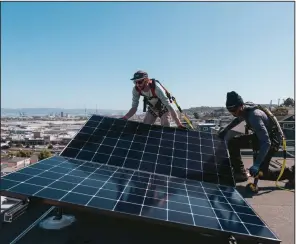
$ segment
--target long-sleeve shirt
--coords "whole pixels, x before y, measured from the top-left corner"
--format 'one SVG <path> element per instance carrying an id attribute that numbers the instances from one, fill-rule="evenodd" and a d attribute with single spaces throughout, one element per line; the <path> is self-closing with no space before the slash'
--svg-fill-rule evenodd
<path id="1" fill-rule="evenodd" d="M 250 111 L 246 112 L 244 116 L 235 118 L 226 128 L 226 130 L 230 130 L 231 129 L 240 123 L 245 120 L 248 126 L 249 125 L 250 126 L 258 138 L 260 147 L 259 152 L 256 158 L 256 164 L 261 164 L 265 158 L 269 150 L 271 145 L 271 141 L 268 132 L 270 128 L 272 123 L 266 114 L 262 110 L 258 109 L 251 109 Z"/>
<path id="2" fill-rule="evenodd" d="M 167 96 L 166 95 L 164 90 L 156 83 L 155 84 L 155 93 L 157 97 L 150 100 L 150 104 L 151 102 L 154 106 L 157 102 L 159 98 L 163 104 L 168 108 L 170 107 L 173 109 L 172 105 L 171 105 Z M 132 102 L 132 106 L 133 108 L 137 108 L 139 104 L 140 95 L 138 91 L 137 91 L 135 87 L 133 87 L 132 96 L 133 94 Z M 149 98 L 153 97 L 153 95 L 151 89 L 149 89 L 148 92 L 142 91 L 141 92 L 143 95 Z"/>
<path id="3" fill-rule="evenodd" d="M 158 98 L 153 98 L 149 100 L 149 104 L 150 103 L 154 106 L 158 101 L 158 99 L 167 107 L 173 118 L 177 123 L 178 117 L 178 116 L 172 105 L 169 100 L 165 93 L 165 92 L 155 81 L 155 93 L 157 97 Z M 136 89 L 137 88 L 133 87 L 132 94 L 132 108 L 138 108 L 140 98 L 140 94 L 139 93 Z M 151 89 L 149 89 L 148 92 L 142 91 L 141 92 L 143 95 L 149 98 L 153 97 L 153 95 Z"/>

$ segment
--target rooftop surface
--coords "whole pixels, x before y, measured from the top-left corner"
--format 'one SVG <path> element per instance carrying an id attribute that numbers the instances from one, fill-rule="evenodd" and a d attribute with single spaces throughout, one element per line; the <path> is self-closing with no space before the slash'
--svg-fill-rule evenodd
<path id="1" fill-rule="evenodd" d="M 66 214 L 76 215 L 76 222 L 69 227 L 59 230 L 48 230 L 40 229 L 37 223 L 33 223 L 48 210 L 50 206 L 32 202 L 30 207 L 24 215 L 10 224 L 5 223 L 0 230 L 1 244 L 15 243 L 17 242 L 11 242 L 27 229 L 30 230 L 16 243 L 25 244 L 39 243 L 48 244 L 54 243 L 59 244 L 108 243 L 148 243 L 152 241 L 161 241 L 163 243 L 170 243 L 174 240 L 179 240 L 183 243 L 224 243 L 221 239 L 209 238 L 211 237 L 196 236 L 180 230 L 174 230 L 159 226 L 155 227 L 148 225 L 142 221 L 141 224 L 131 221 L 122 223 L 120 219 L 114 220 L 101 216 L 91 214 L 71 209 L 64 209 Z M 276 235 L 282 240 L 282 244 L 295 244 L 294 234 L 295 226 L 294 220 L 295 212 L 294 191 L 290 192 L 276 188 L 275 182 L 267 181 L 259 181 L 260 192 L 254 196 L 247 195 L 244 187 L 248 182 L 241 183 L 237 185 L 237 189 L 250 204 Z M 249 168 L 252 162 L 251 158 L 244 157 L 245 167 Z M 287 163 L 290 166 L 294 164 L 294 159 L 289 159 Z M 52 212 L 46 216 L 51 216 Z"/>
<path id="2" fill-rule="evenodd" d="M 248 202 L 254 209 L 257 213 L 267 224 L 276 235 L 282 240 L 282 244 L 295 244 L 295 191 L 290 191 L 282 190 L 276 187 L 275 182 L 271 181 L 259 181 L 259 185 L 260 189 L 259 193 L 253 197 L 248 194 L 247 195 L 244 187 L 248 182 L 241 183 L 237 184 L 237 189 L 241 194 Z M 252 163 L 252 157 L 244 157 L 244 163 L 246 168 L 250 167 Z M 287 166 L 291 166 L 295 163 L 295 159 L 287 159 Z M 281 159 L 273 158 L 273 160 L 277 160 L 281 163 Z M 281 181 L 278 185 L 285 186 Z"/>

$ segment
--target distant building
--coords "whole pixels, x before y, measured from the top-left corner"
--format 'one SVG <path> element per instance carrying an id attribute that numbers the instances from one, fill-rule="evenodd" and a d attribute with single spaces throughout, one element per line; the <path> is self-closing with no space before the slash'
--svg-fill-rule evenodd
<path id="1" fill-rule="evenodd" d="M 30 158 L 18 157 L 13 157 L 11 158 L 1 158 L 1 169 L 4 168 L 10 167 L 14 168 L 18 168 L 26 166 L 30 164 L 31 163 L 31 159 Z"/>
<path id="2" fill-rule="evenodd" d="M 34 138 L 41 138 L 41 132 L 39 131 L 34 131 L 33 134 Z"/>
<path id="3" fill-rule="evenodd" d="M 44 139 L 44 143 L 46 144 L 50 144 L 51 138 L 51 136 L 50 135 L 46 135 L 42 138 Z"/>
<path id="4" fill-rule="evenodd" d="M 287 146 L 295 147 L 295 116 L 294 114 L 290 114 L 279 118 L 278 119 L 279 123 L 282 129 L 287 141 Z"/>
<path id="5" fill-rule="evenodd" d="M 32 156 L 31 154 L 30 160 L 30 164 L 33 164 L 39 161 L 38 155 L 34 154 Z"/>
<path id="6" fill-rule="evenodd" d="M 25 140 L 25 144 L 28 145 L 44 145 L 45 143 L 45 142 L 44 138 L 26 138 Z"/>
<path id="7" fill-rule="evenodd" d="M 216 126 L 216 124 L 214 123 L 198 123 L 196 129 L 197 130 L 201 132 L 204 132 L 211 133 L 211 128 Z"/>
<path id="8" fill-rule="evenodd" d="M 8 143 L 1 143 L 1 149 L 8 149 L 10 147 Z"/>

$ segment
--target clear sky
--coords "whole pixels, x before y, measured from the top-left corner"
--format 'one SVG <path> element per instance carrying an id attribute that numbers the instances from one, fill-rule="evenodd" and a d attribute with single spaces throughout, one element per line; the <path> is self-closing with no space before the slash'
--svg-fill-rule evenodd
<path id="1" fill-rule="evenodd" d="M 227 91 L 236 90 L 246 100 L 261 103 L 277 102 L 277 98 L 294 97 L 294 3 L 279 3 L 239 2 L 233 3 L 193 2 L 189 3 L 173 2 L 118 3 L 106 2 L 63 2 L 29 2 L 25 3 L 7 2 L 1 4 L 1 108 L 53 107 L 62 108 L 93 108 L 110 109 L 129 109 L 131 105 L 131 93 L 133 85 L 130 79 L 135 71 L 139 69 L 146 70 L 151 78 L 159 79 L 176 98 L 181 107 L 186 108 L 194 106 L 224 106 Z M 138 110 L 142 110 L 141 102 Z"/>

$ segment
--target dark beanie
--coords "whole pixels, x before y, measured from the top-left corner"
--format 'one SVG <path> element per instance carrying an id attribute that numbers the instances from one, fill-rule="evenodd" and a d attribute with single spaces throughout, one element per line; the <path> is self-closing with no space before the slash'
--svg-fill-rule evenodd
<path id="1" fill-rule="evenodd" d="M 232 91 L 227 93 L 226 107 L 227 109 L 231 109 L 236 108 L 244 104 L 242 97 L 234 91 Z"/>

